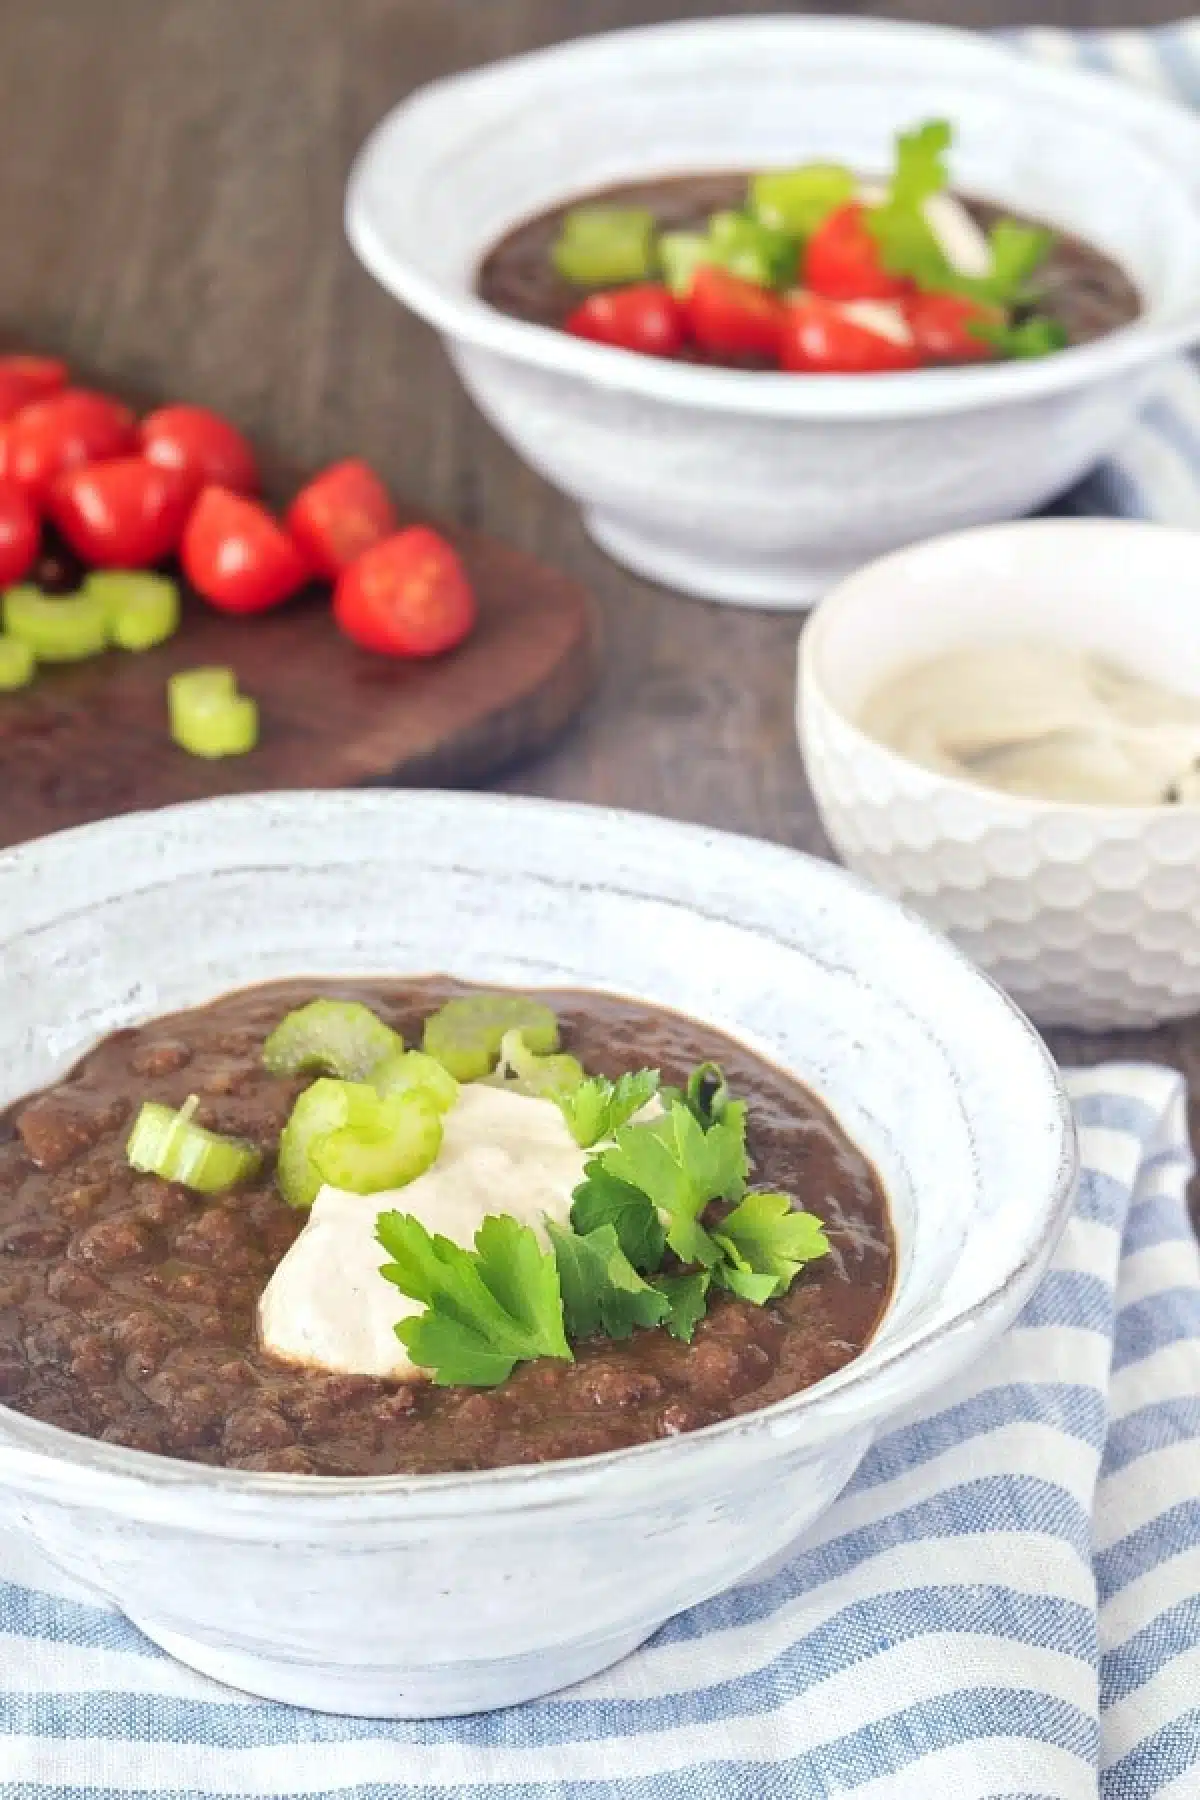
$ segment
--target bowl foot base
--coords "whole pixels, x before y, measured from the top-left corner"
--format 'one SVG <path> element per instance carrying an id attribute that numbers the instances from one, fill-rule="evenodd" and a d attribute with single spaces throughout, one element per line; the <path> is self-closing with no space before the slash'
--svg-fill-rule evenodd
<path id="1" fill-rule="evenodd" d="M 621 516 L 595 509 L 583 509 L 584 526 L 595 543 L 616 562 L 651 581 L 701 599 L 727 605 L 775 611 L 804 611 L 816 604 L 826 591 L 850 574 L 863 558 L 821 561 L 807 559 L 802 552 L 757 553 L 748 551 L 724 554 L 695 543 L 655 534 Z"/>
<path id="2" fill-rule="evenodd" d="M 538 1698 L 592 1676 L 628 1656 L 657 1628 L 661 1620 L 632 1633 L 568 1644 L 549 1651 L 484 1662 L 413 1668 L 394 1666 L 329 1666 L 263 1655 L 193 1637 L 131 1614 L 131 1620 L 145 1636 L 178 1661 L 223 1684 L 255 1696 L 321 1712 L 380 1719 L 415 1719 L 459 1716 L 496 1709 Z"/>

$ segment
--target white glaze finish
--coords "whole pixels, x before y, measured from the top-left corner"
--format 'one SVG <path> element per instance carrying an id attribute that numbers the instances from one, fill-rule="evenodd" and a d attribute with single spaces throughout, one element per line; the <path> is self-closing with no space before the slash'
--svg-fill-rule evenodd
<path id="1" fill-rule="evenodd" d="M 876 1161 L 889 1188 L 901 1240 L 899 1289 L 878 1337 L 860 1360 L 803 1396 L 696 1434 L 595 1459 L 461 1476 L 330 1481 L 200 1468 L 74 1437 L 0 1408 L 0 1478 L 9 1506 L 51 1558 L 112 1596 L 149 1634 L 198 1667 L 260 1693 L 342 1711 L 403 1716 L 478 1710 L 533 1696 L 606 1665 L 683 1607 L 733 1584 L 783 1550 L 840 1490 L 879 1424 L 953 1375 L 1011 1320 L 1047 1261 L 1070 1201 L 1076 1154 L 1068 1109 L 1051 1063 L 1025 1021 L 937 936 L 837 869 L 774 846 L 607 810 L 471 795 L 368 792 L 253 796 L 136 815 L 62 834 L 0 854 L 0 947 L 6 990 L 0 1021 L 0 1103 L 51 1079 L 103 1032 L 248 982 L 303 973 L 450 971 L 480 981 L 591 986 L 635 993 L 728 1028 L 814 1085 Z"/>
<path id="2" fill-rule="evenodd" d="M 643 573 L 712 599 L 774 607 L 802 607 L 855 565 L 907 541 L 1029 510 L 1070 484 L 1116 442 L 1166 355 L 1200 336 L 1200 126 L 1179 106 L 1102 78 L 1033 62 L 967 33 L 888 22 L 793 18 L 706 21 L 584 39 L 433 85 L 406 101 L 378 127 L 356 164 L 347 195 L 347 229 L 357 254 L 386 288 L 437 328 L 466 386 L 490 421 L 542 475 L 582 504 L 589 530 L 614 556 Z M 1149 297 L 1144 319 L 1098 344 L 1038 362 L 867 379 L 747 374 L 634 357 L 502 316 L 473 297 L 472 276 L 482 254 L 511 223 L 565 196 L 627 177 L 721 165 L 735 169 L 821 156 L 872 170 L 887 166 L 894 131 L 930 116 L 950 116 L 959 130 L 955 180 L 966 190 L 1074 229 L 1123 261 Z"/>
<path id="3" fill-rule="evenodd" d="M 802 637 L 798 725 L 810 783 L 830 839 L 849 865 L 944 929 L 1040 1023 L 1098 1029 L 1145 1026 L 1200 1010 L 1200 806 L 1129 808 L 1026 800 L 931 772 L 866 737 L 853 722 L 865 698 L 890 673 L 962 644 L 1004 639 L 1050 637 L 1094 651 L 1177 690 L 1200 695 L 1200 535 L 1119 521 L 1029 521 L 948 538 L 906 551 L 860 572 L 824 601 Z"/>

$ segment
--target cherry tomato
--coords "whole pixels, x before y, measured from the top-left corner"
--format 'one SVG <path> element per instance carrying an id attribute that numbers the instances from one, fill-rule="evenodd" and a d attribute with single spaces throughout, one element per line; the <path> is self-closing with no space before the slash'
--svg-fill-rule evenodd
<path id="1" fill-rule="evenodd" d="M 785 312 L 784 302 L 777 294 L 715 266 L 703 265 L 697 269 L 683 307 L 694 342 L 712 355 L 736 358 L 753 357 L 778 362 Z"/>
<path id="2" fill-rule="evenodd" d="M 185 472 L 192 477 L 194 491 L 211 484 L 240 493 L 255 494 L 260 486 L 255 456 L 246 438 L 223 417 L 202 406 L 179 404 L 157 410 L 142 421 L 140 431 L 143 456 L 156 465 Z"/>
<path id="3" fill-rule="evenodd" d="M 830 299 L 845 300 L 898 298 L 910 292 L 910 284 L 888 272 L 883 265 L 878 245 L 868 229 L 864 207 L 858 202 L 851 202 L 835 210 L 817 230 L 809 241 L 803 260 L 803 282 L 807 289 Z"/>
<path id="4" fill-rule="evenodd" d="M 12 355 L 0 357 L 0 420 L 7 420 L 33 401 L 44 398 L 62 389 L 66 385 L 67 371 L 66 364 L 57 359 L 47 357 Z"/>
<path id="5" fill-rule="evenodd" d="M 914 345 L 903 345 L 853 319 L 842 306 L 819 295 L 798 295 L 788 306 L 782 346 L 783 368 L 792 372 L 861 374 L 916 369 L 922 361 Z"/>
<path id="6" fill-rule="evenodd" d="M 133 414 L 116 400 L 89 390 L 69 388 L 28 405 L 6 425 L 0 444 L 0 477 L 17 481 L 37 505 L 44 503 L 56 479 L 71 468 L 123 455 L 137 447 Z"/>
<path id="7" fill-rule="evenodd" d="M 194 588 L 221 611 L 238 614 L 256 613 L 281 603 L 301 587 L 309 575 L 306 563 L 286 532 L 262 505 L 214 484 L 202 490 L 184 527 L 180 554 L 183 569 Z"/>
<path id="8" fill-rule="evenodd" d="M 334 580 L 359 554 L 397 531 L 398 521 L 386 488 L 364 462 L 352 458 L 327 468 L 298 493 L 286 515 L 286 526 L 314 570 Z"/>
<path id="9" fill-rule="evenodd" d="M 83 560 L 100 568 L 142 568 L 161 561 L 177 549 L 194 495 L 190 478 L 179 470 L 159 468 L 140 456 L 127 456 L 70 469 L 56 481 L 49 498 L 49 510 L 64 538 Z"/>
<path id="10" fill-rule="evenodd" d="M 973 333 L 972 325 L 1003 325 L 1005 318 L 1004 310 L 972 298 L 951 293 L 917 293 L 905 302 L 905 313 L 918 350 L 924 360 L 932 362 L 959 362 L 992 359 L 997 353 L 994 347 Z"/>
<path id="11" fill-rule="evenodd" d="M 0 589 L 21 581 L 37 558 L 40 545 L 40 524 L 37 514 L 22 488 L 10 481 L 0 481 Z"/>
<path id="12" fill-rule="evenodd" d="M 684 344 L 684 333 L 679 304 L 667 288 L 656 284 L 640 284 L 591 294 L 566 320 L 564 328 L 571 333 L 595 342 L 644 354 L 668 357 L 676 356 Z"/>
<path id="13" fill-rule="evenodd" d="M 445 540 L 427 527 L 413 527 L 397 533 L 367 550 L 341 574 L 334 592 L 334 618 L 343 633 L 361 647 L 387 656 L 412 658 L 431 657 L 454 648 L 470 633 L 478 614 L 473 591 L 457 554 Z"/>

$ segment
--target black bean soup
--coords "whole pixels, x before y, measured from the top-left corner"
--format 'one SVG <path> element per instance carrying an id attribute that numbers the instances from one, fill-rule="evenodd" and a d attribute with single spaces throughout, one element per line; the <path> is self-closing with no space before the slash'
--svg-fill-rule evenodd
<path id="1" fill-rule="evenodd" d="M 754 1180 L 782 1188 L 826 1223 L 832 1252 L 804 1270 L 786 1295 L 761 1307 L 719 1295 L 688 1345 L 657 1329 L 581 1344 L 572 1363 L 544 1360 L 520 1365 L 502 1386 L 485 1390 L 327 1374 L 274 1360 L 256 1342 L 256 1305 L 267 1281 L 306 1221 L 275 1192 L 272 1165 L 278 1134 L 304 1081 L 270 1076 L 260 1062 L 264 1037 L 289 1010 L 321 994 L 364 1001 L 412 1040 L 426 1015 L 460 988 L 445 979 L 288 983 L 257 987 L 105 1039 L 60 1084 L 0 1114 L 0 1399 L 21 1412 L 84 1435 L 199 1462 L 251 1469 L 357 1476 L 486 1468 L 594 1453 L 691 1430 L 792 1394 L 843 1366 L 865 1347 L 888 1301 L 894 1264 L 892 1232 L 878 1177 L 816 1098 L 775 1068 L 703 1025 L 625 999 L 570 993 L 542 996 L 559 1012 L 564 1042 L 592 1071 L 613 1076 L 650 1063 L 676 1083 L 705 1059 L 722 1063 L 732 1088 L 748 1099 Z M 125 1147 L 132 1118 L 147 1098 L 179 1107 L 191 1093 L 202 1100 L 196 1123 L 258 1142 L 267 1160 L 252 1185 L 209 1199 L 127 1166 Z"/>
<path id="2" fill-rule="evenodd" d="M 581 205 L 648 208 L 662 231 L 703 231 L 713 213 L 742 207 L 749 175 L 720 173 L 679 176 L 616 186 L 574 198 L 517 226 L 486 254 L 478 274 L 477 291 L 485 302 L 514 318 L 559 329 L 589 290 L 575 286 L 556 272 L 550 254 L 568 212 Z M 1071 345 L 1085 344 L 1136 320 L 1142 310 L 1137 288 L 1117 263 L 1082 240 L 1059 232 L 1038 277 L 1039 310 L 1062 325 Z M 1000 208 L 968 199 L 963 202 L 985 230 L 1002 216 Z M 744 367 L 745 361 L 714 356 L 692 346 L 680 353 L 685 359 Z"/>

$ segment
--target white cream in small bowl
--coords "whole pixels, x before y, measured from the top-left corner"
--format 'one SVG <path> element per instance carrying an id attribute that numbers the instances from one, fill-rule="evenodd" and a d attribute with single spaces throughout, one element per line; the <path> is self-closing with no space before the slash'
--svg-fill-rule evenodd
<path id="1" fill-rule="evenodd" d="M 933 541 L 870 565 L 828 596 L 802 638 L 798 725 L 810 783 L 830 839 L 848 864 L 943 928 L 1041 1024 L 1100 1029 L 1150 1025 L 1200 1009 L 1200 636 L 1200 534 L 1111 520 L 1039 520 L 978 530 Z"/>

